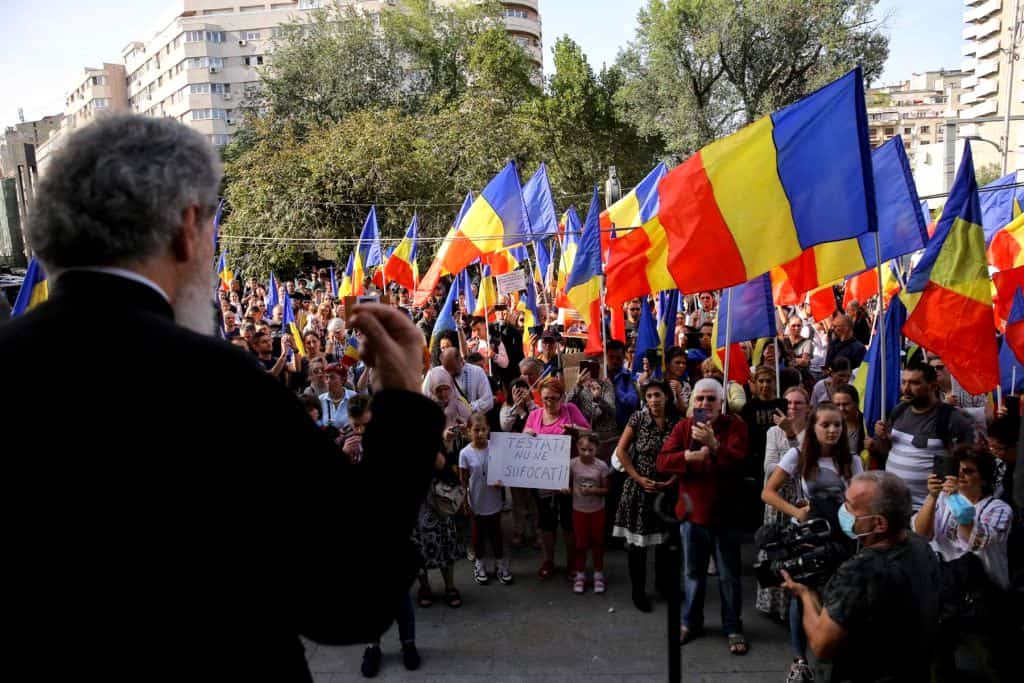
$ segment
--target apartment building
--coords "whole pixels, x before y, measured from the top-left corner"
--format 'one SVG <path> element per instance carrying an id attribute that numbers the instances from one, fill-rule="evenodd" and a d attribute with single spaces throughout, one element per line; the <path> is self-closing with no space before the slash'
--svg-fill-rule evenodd
<path id="1" fill-rule="evenodd" d="M 240 121 L 236 113 L 238 105 L 259 81 L 259 69 L 269 58 L 271 40 L 280 24 L 302 18 L 303 12 L 323 6 L 325 0 L 297 0 L 257 3 L 252 0 L 243 5 L 229 0 L 178 0 L 162 17 L 146 40 L 129 43 L 121 53 L 126 70 L 128 109 L 144 114 L 177 118 L 208 136 L 212 143 L 219 146 L 229 142 Z M 504 3 L 505 23 L 510 33 L 533 58 L 539 68 L 542 63 L 541 24 L 537 0 L 519 0 Z M 349 0 L 365 11 L 377 13 L 388 7 L 400 5 L 400 0 Z M 467 0 L 436 0 L 447 3 Z"/>
<path id="2" fill-rule="evenodd" d="M 876 147 L 897 135 L 901 136 L 909 158 L 913 162 L 918 150 L 923 146 L 942 142 L 944 133 L 943 124 L 945 118 L 956 118 L 965 74 L 957 70 L 936 70 L 913 74 L 911 78 L 896 84 L 869 89 L 867 93 L 869 140 L 872 147 Z"/>
<path id="3" fill-rule="evenodd" d="M 1011 66 L 1011 53 L 1015 50 L 1019 60 L 1021 49 L 1021 26 L 1024 3 L 1019 0 L 965 0 L 963 36 L 964 40 L 962 70 L 968 73 L 962 84 L 960 137 L 979 138 L 993 144 L 972 144 L 976 166 L 1002 162 L 1002 149 L 1008 149 L 1007 171 L 1024 168 L 1024 69 L 1019 65 Z M 1011 117 L 1009 140 L 1003 140 L 1005 133 L 1005 117 L 1008 112 Z"/>

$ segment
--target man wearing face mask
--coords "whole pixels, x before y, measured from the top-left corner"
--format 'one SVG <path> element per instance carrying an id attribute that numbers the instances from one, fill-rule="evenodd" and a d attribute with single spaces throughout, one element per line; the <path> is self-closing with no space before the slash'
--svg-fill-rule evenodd
<path id="1" fill-rule="evenodd" d="M 870 471 L 855 475 L 846 491 L 844 504 L 839 508 L 839 523 L 845 535 L 860 540 L 861 550 L 840 566 L 821 595 L 807 586 L 793 581 L 784 571 L 785 585 L 802 603 L 804 628 L 812 651 L 818 660 L 818 680 L 843 681 L 897 681 L 910 683 L 930 680 L 930 667 L 936 640 L 939 605 L 939 571 L 937 559 L 925 540 L 909 531 L 911 500 L 908 487 L 898 476 L 882 471 Z"/>

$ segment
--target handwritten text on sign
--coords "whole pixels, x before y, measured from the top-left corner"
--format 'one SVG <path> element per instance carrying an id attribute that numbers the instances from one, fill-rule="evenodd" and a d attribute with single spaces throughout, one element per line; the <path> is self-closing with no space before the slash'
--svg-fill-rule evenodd
<path id="1" fill-rule="evenodd" d="M 496 278 L 497 287 L 499 296 L 503 296 L 510 293 L 521 291 L 526 289 L 526 275 L 524 271 L 518 269 L 506 273 L 497 275 Z"/>
<path id="2" fill-rule="evenodd" d="M 534 436 L 510 433 L 493 432 L 490 436 L 488 472 L 488 485 L 499 481 L 510 487 L 557 490 L 568 488 L 571 438 L 566 435 L 546 435 Z"/>

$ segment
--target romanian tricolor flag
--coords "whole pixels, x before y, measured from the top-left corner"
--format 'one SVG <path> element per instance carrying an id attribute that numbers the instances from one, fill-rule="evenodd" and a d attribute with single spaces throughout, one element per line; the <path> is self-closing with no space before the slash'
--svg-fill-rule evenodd
<path id="1" fill-rule="evenodd" d="M 518 268 L 521 264 L 525 264 L 529 258 L 526 246 L 521 245 L 507 250 L 481 256 L 480 262 L 488 266 L 492 275 L 499 275 L 508 273 Z"/>
<path id="2" fill-rule="evenodd" d="M 561 223 L 563 227 L 563 233 L 560 245 L 555 284 L 557 293 L 556 304 L 559 308 L 572 306 L 571 302 L 565 297 L 565 287 L 573 267 L 582 231 L 582 225 L 577 212 L 574 206 L 570 206 L 563 215 Z"/>
<path id="3" fill-rule="evenodd" d="M 471 192 L 466 196 L 453 225 L 438 246 L 432 263 L 427 272 L 419 282 L 415 291 L 412 304 L 417 307 L 422 307 L 431 295 L 442 275 L 450 274 L 444 264 L 450 245 L 454 242 L 460 226 L 473 204 L 473 197 Z"/>
<path id="4" fill-rule="evenodd" d="M 652 219 L 657 212 L 657 185 L 668 172 L 667 165 L 660 163 L 651 171 L 630 191 L 601 213 L 600 220 L 602 231 L 602 255 L 608 252 L 613 228 L 641 228 Z"/>
<path id="5" fill-rule="evenodd" d="M 285 292 L 283 296 L 283 312 L 282 327 L 287 329 L 291 333 L 296 349 L 300 355 L 305 356 L 306 352 L 302 338 L 302 334 L 295 318 L 290 296 Z"/>
<path id="6" fill-rule="evenodd" d="M 457 328 L 454 315 L 458 308 L 459 300 L 460 281 L 458 277 L 453 279 L 445 301 L 439 313 L 433 329 L 430 341 L 430 348 L 433 349 L 438 341 L 440 333 L 447 330 L 455 331 Z"/>
<path id="7" fill-rule="evenodd" d="M 224 291 L 230 291 L 230 284 L 234 277 L 233 271 L 228 266 L 226 260 L 226 250 L 221 252 L 217 268 L 217 272 L 220 283 L 220 289 Z"/>
<path id="8" fill-rule="evenodd" d="M 547 172 L 546 165 L 542 162 L 532 177 L 523 187 L 522 192 L 526 207 L 532 237 L 535 241 L 557 236 L 558 232 L 558 222 Z"/>
<path id="9" fill-rule="evenodd" d="M 11 317 L 25 313 L 48 299 L 48 283 L 46 275 L 41 265 L 36 258 L 32 257 L 28 265 L 25 276 L 11 311 Z"/>
<path id="10" fill-rule="evenodd" d="M 354 335 L 347 337 L 344 351 L 340 359 L 341 364 L 345 367 L 351 368 L 359 362 L 360 356 L 358 341 Z"/>
<path id="11" fill-rule="evenodd" d="M 279 286 L 272 271 L 269 276 L 269 281 L 267 289 L 267 298 L 266 303 L 267 309 L 266 313 L 268 318 L 272 316 L 274 308 L 281 303 L 280 300 Z"/>
<path id="12" fill-rule="evenodd" d="M 928 238 L 925 221 L 902 140 L 896 136 L 872 152 L 871 156 L 878 223 L 879 248 L 883 262 L 923 249 Z M 856 238 L 820 244 L 807 249 L 797 258 L 772 270 L 772 282 L 777 285 L 784 279 L 788 281 L 790 287 L 798 296 L 827 284 L 837 283 L 845 277 L 877 267 L 875 233 L 865 233 Z"/>
<path id="13" fill-rule="evenodd" d="M 530 226 L 517 171 L 514 163 L 509 161 L 505 168 L 495 176 L 476 199 L 458 226 L 458 231 L 444 258 L 444 267 L 451 273 L 458 273 L 482 255 L 495 252 L 521 244 L 530 239 Z"/>
<path id="14" fill-rule="evenodd" d="M 863 413 L 866 426 L 872 429 L 875 424 L 886 416 L 882 414 L 883 395 L 887 414 L 899 403 L 901 392 L 901 363 L 902 337 L 901 330 L 907 318 L 907 312 L 899 298 L 895 298 L 885 310 L 884 332 L 886 368 L 886 386 L 882 387 L 881 356 L 881 346 L 879 330 L 876 326 L 863 361 L 858 368 L 853 384 L 858 390 L 860 398 L 860 408 Z"/>
<path id="15" fill-rule="evenodd" d="M 617 238 L 613 240 L 609 231 L 602 244 L 602 251 L 608 253 L 606 295 L 607 305 L 614 306 L 644 294 L 678 288 L 668 272 L 668 240 L 659 218 L 661 200 L 659 185 L 667 176 L 667 169 L 664 164 L 659 164 L 630 192 L 607 210 L 608 228 L 618 228 Z M 622 228 L 634 228 L 626 233 Z"/>
<path id="16" fill-rule="evenodd" d="M 659 185 L 660 202 L 659 219 L 668 238 L 668 269 L 682 293 L 691 293 L 741 284 L 794 259 L 813 245 L 851 238 L 877 229 L 873 180 L 862 75 L 859 68 L 805 98 L 706 147 L 667 174 Z"/>
<path id="17" fill-rule="evenodd" d="M 1024 266 L 1024 225 L 1024 214 L 1017 213 L 1015 218 L 1005 225 L 993 235 L 987 249 L 988 261 L 995 269 L 1002 271 Z"/>
<path id="18" fill-rule="evenodd" d="M 1017 172 L 1014 171 L 986 185 L 979 190 L 979 198 L 982 216 L 982 223 L 986 237 L 986 243 L 990 244 L 996 235 L 1008 224 L 1021 214 L 1021 197 L 1024 193 L 1024 189 L 1017 187 Z"/>
<path id="19" fill-rule="evenodd" d="M 941 357 L 954 377 L 971 394 L 982 394 L 995 388 L 999 381 L 998 351 L 993 316 L 991 288 L 985 256 L 985 246 L 978 193 L 969 141 L 966 142 L 963 157 L 951 192 L 938 223 L 935 234 L 908 280 L 904 298 L 909 314 L 903 329 L 905 336 Z"/>
<path id="20" fill-rule="evenodd" d="M 775 337 L 777 330 L 770 278 L 765 274 L 748 282 L 728 289 L 722 293 L 716 313 L 712 337 L 715 363 L 724 368 L 726 349 L 729 348 L 729 380 L 744 383 L 750 380 L 750 368 L 740 343 L 766 337 Z"/>
<path id="21" fill-rule="evenodd" d="M 417 250 L 418 217 L 415 213 L 403 239 L 387 259 L 383 272 L 385 279 L 396 283 L 409 291 L 414 291 L 418 280 L 418 269 L 416 260 Z"/>
<path id="22" fill-rule="evenodd" d="M 1009 319 L 1016 291 L 1024 286 L 1024 265 L 993 273 L 992 278 L 994 292 L 993 299 L 997 327 L 1003 329 Z"/>
<path id="23" fill-rule="evenodd" d="M 1010 314 L 1007 320 L 1004 339 L 1005 343 L 1009 345 L 1014 355 L 1020 362 L 1024 363 L 1024 291 L 1019 287 L 1014 294 Z"/>
<path id="24" fill-rule="evenodd" d="M 342 299 L 347 296 L 354 296 L 354 268 L 355 250 L 350 255 L 344 272 L 342 278 L 338 293 L 338 298 Z"/>
<path id="25" fill-rule="evenodd" d="M 527 278 L 526 283 L 526 295 L 518 303 L 516 307 L 519 311 L 523 312 L 523 343 L 524 349 L 529 349 L 530 328 L 537 326 L 541 318 L 537 304 L 536 288 L 534 282 L 531 278 Z"/>
<path id="26" fill-rule="evenodd" d="M 643 360 L 649 350 L 660 350 L 660 340 L 658 334 L 657 325 L 648 299 L 645 295 L 641 300 L 641 314 L 637 327 L 637 334 L 632 369 L 634 373 L 643 372 Z M 649 368 L 652 377 L 661 379 L 662 375 L 663 355 L 662 360 L 659 364 L 652 364 Z"/>
<path id="27" fill-rule="evenodd" d="M 576 249 L 571 270 L 565 283 L 565 294 L 571 305 L 588 326 L 599 326 L 601 321 L 601 299 L 602 277 L 598 192 L 595 186 L 583 231 Z"/>
<path id="28" fill-rule="evenodd" d="M 679 311 L 680 297 L 678 290 L 660 292 L 658 296 L 658 316 L 657 323 L 659 336 L 663 349 L 670 347 L 675 345 L 676 318 Z"/>
<path id="29" fill-rule="evenodd" d="M 490 320 L 495 318 L 495 314 L 494 307 L 497 302 L 497 291 L 494 278 L 491 274 L 490 268 L 484 263 L 481 267 L 481 277 L 479 283 L 478 290 L 474 306 L 470 309 L 466 306 L 472 315 Z"/>
<path id="30" fill-rule="evenodd" d="M 383 255 L 380 240 L 380 234 L 375 209 L 372 205 L 364 224 L 355 252 L 352 280 L 353 294 L 357 296 L 364 294 L 365 279 L 375 271 L 372 270 L 383 262 Z"/>
<path id="31" fill-rule="evenodd" d="M 846 309 L 851 301 L 865 302 L 872 297 L 878 294 L 878 271 L 873 268 L 847 279 L 841 308 Z M 882 284 L 884 291 L 884 298 L 886 303 L 901 290 L 901 285 L 895 270 L 894 262 L 890 261 L 882 266 Z"/>

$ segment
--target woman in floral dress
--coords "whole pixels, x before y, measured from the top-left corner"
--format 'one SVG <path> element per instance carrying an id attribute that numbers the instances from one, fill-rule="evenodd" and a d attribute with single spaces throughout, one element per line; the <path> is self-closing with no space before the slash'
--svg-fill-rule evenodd
<path id="1" fill-rule="evenodd" d="M 667 547 L 667 531 L 665 525 L 654 510 L 656 496 L 675 482 L 675 476 L 665 479 L 655 471 L 657 457 L 665 440 L 679 420 L 671 398 L 672 392 L 664 382 L 652 381 L 642 387 L 645 406 L 630 417 L 617 447 L 618 457 L 629 477 L 625 482 L 615 517 L 613 536 L 626 539 L 633 601 L 638 610 L 649 613 L 652 608 L 646 593 L 646 575 L 647 547 L 655 547 L 656 584 L 662 593 L 666 593 L 664 582 L 669 575 Z"/>

